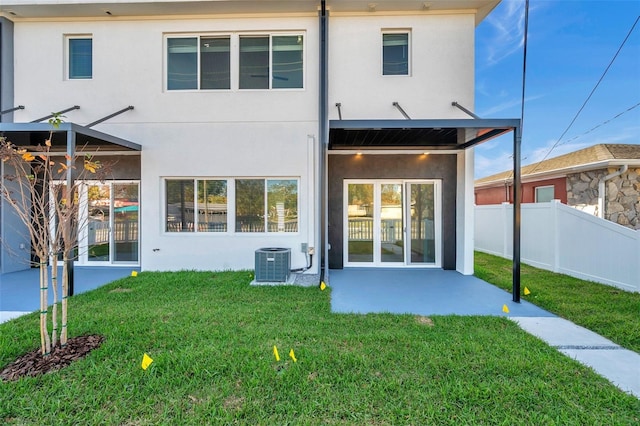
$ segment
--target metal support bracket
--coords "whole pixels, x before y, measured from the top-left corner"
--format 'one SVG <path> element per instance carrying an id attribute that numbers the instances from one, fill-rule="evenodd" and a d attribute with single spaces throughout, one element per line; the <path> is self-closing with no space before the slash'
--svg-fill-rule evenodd
<path id="1" fill-rule="evenodd" d="M 393 102 L 392 105 L 397 108 L 406 119 L 410 120 L 411 118 L 404 110 L 399 104 L 398 102 Z"/>
<path id="2" fill-rule="evenodd" d="M 80 106 L 76 105 L 75 106 L 56 112 L 41 118 L 31 121 L 31 123 L 36 123 L 41 122 L 45 120 L 47 120 L 57 115 L 65 113 L 74 110 L 80 109 Z"/>
<path id="3" fill-rule="evenodd" d="M 134 110 L 134 106 L 129 106 L 116 112 L 106 116 L 93 122 L 86 125 L 85 127 L 89 127 L 89 128 L 93 126 L 108 120 L 114 117 L 130 110 Z"/>
<path id="4" fill-rule="evenodd" d="M 20 105 L 6 110 L 0 111 L 0 115 L 2 115 L 18 110 L 22 110 L 26 108 L 22 105 Z"/>
<path id="5" fill-rule="evenodd" d="M 454 101 L 450 104 L 455 107 L 456 107 L 464 112 L 470 116 L 475 119 L 480 119 L 480 117 L 455 101 Z"/>

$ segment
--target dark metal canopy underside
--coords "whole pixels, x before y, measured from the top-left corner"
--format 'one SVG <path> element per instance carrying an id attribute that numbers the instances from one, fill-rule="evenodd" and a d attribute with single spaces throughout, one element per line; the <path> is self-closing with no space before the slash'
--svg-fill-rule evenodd
<path id="1" fill-rule="evenodd" d="M 512 131 L 521 124 L 519 119 L 460 119 L 416 120 L 331 120 L 329 124 L 330 131 L 329 138 L 329 149 L 337 150 L 346 149 L 418 149 L 441 150 L 456 150 L 465 149 Z"/>
<path id="2" fill-rule="evenodd" d="M 141 145 L 127 140 L 72 123 L 61 123 L 57 129 L 48 123 L 0 123 L 0 135 L 5 137 L 14 144 L 30 151 L 36 151 L 38 146 L 43 146 L 45 142 L 50 136 L 50 132 L 53 131 L 51 152 L 66 152 L 68 147 L 68 135 L 72 132 L 75 136 L 75 145 L 77 149 L 86 152 L 133 151 L 141 151 Z"/>

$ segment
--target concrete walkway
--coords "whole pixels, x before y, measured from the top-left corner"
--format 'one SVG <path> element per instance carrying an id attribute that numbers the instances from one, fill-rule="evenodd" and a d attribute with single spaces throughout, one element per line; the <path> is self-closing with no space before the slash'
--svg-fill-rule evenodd
<path id="1" fill-rule="evenodd" d="M 521 328 L 544 341 L 564 354 L 591 368 L 599 374 L 607 379 L 622 390 L 640 398 L 640 354 L 628 350 L 589 330 L 562 318 L 538 317 L 511 317 Z"/>
<path id="2" fill-rule="evenodd" d="M 617 345 L 601 336 L 562 318 L 556 316 L 524 300 L 519 303 L 512 302 L 511 294 L 473 276 L 464 276 L 454 271 L 415 269 L 376 269 L 355 268 L 330 271 L 329 280 L 332 290 L 332 311 L 339 313 L 408 313 L 422 315 L 485 315 L 504 316 L 517 323 L 522 329 L 539 338 L 566 355 L 589 367 L 622 390 L 640 398 L 640 355 Z M 502 311 L 505 304 L 510 312 Z"/>

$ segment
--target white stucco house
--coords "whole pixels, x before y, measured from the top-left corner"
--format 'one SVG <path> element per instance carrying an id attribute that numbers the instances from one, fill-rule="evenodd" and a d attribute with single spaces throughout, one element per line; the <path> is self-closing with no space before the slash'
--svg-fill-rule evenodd
<path id="1" fill-rule="evenodd" d="M 41 142 L 49 129 L 46 119 L 53 112 L 64 111 L 65 122 L 56 133 L 54 144 L 61 152 L 80 147 L 104 159 L 118 160 L 111 181 L 90 183 L 85 190 L 87 228 L 82 230 L 79 265 L 139 266 L 142 270 L 219 269 L 253 269 L 257 248 L 291 248 L 291 268 L 310 268 L 305 272 L 318 275 L 325 269 L 352 267 L 433 267 L 473 274 L 474 197 L 473 146 L 507 132 L 519 133 L 518 119 L 479 119 L 468 113 L 474 106 L 474 30 L 500 0 L 362 1 L 315 0 L 193 1 L 2 0 L 0 7 L 1 135 L 27 148 Z M 2 206 L 1 239 L 23 256 L 30 255 L 14 228 L 18 226 Z M 3 248 L 0 264 L 3 272 L 27 267 Z"/>

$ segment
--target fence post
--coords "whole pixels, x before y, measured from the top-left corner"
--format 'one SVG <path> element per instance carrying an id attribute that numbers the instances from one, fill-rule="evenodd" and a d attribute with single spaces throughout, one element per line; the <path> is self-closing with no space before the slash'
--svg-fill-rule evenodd
<path id="1" fill-rule="evenodd" d="M 561 204 L 560 200 L 553 199 L 550 204 L 552 218 L 552 222 L 550 227 L 553 234 L 553 242 L 552 246 L 553 254 L 553 260 L 552 271 L 557 273 L 560 269 L 560 256 L 559 237 L 560 233 L 559 224 L 560 204 Z"/>

